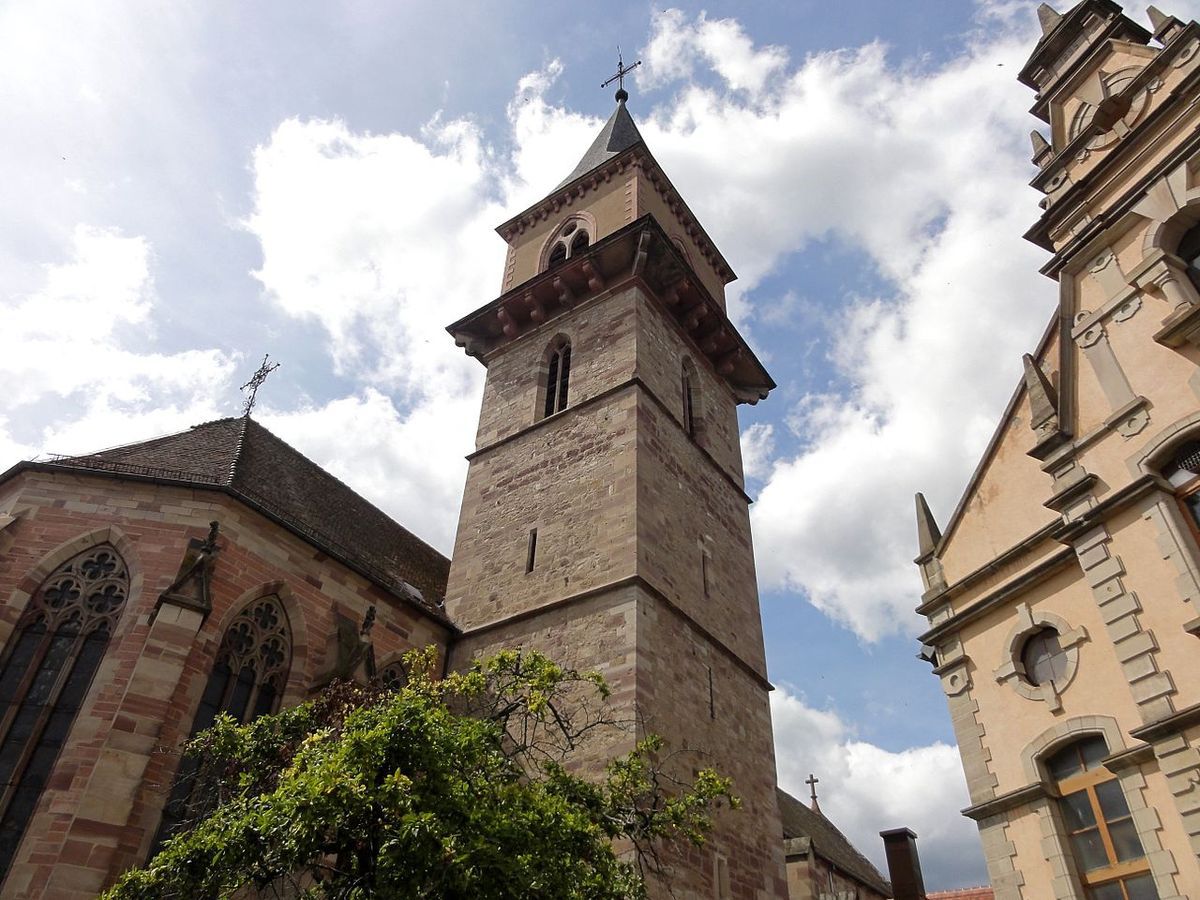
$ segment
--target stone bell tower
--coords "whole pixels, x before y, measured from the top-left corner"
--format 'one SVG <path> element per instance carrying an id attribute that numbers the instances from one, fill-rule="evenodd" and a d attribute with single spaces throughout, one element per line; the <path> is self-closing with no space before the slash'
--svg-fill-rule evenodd
<path id="1" fill-rule="evenodd" d="M 652 887 L 657 896 L 758 898 L 786 896 L 764 649 L 735 407 L 764 398 L 775 385 L 725 314 L 724 287 L 735 275 L 650 153 L 626 107 L 627 93 L 619 90 L 616 109 L 573 172 L 542 200 L 497 228 L 509 246 L 500 297 L 448 327 L 456 342 L 488 368 L 477 439 L 470 463 L 447 592 L 446 610 L 463 634 L 450 653 L 452 666 L 503 647 L 535 647 L 569 666 L 600 670 L 610 682 L 618 714 L 665 738 L 686 777 L 708 765 L 733 778 L 744 809 L 721 814 L 709 845 L 669 856 L 669 882 Z M 584 771 L 633 746 L 633 729 L 589 748 L 579 762 Z"/>

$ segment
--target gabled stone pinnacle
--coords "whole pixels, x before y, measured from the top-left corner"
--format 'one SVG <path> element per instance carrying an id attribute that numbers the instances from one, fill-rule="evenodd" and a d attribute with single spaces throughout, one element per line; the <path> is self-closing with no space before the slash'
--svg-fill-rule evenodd
<path id="1" fill-rule="evenodd" d="M 933 555 L 942 536 L 940 530 L 922 493 L 917 491 L 915 499 L 919 553 L 919 559 Z"/>
<path id="2" fill-rule="evenodd" d="M 1024 354 L 1023 359 L 1025 384 L 1030 404 L 1030 427 L 1041 436 L 1048 430 L 1056 430 L 1058 422 L 1057 399 L 1055 390 L 1043 371 L 1030 354 Z"/>
<path id="3" fill-rule="evenodd" d="M 1030 132 L 1030 137 L 1033 150 L 1033 161 L 1035 162 L 1044 154 L 1052 148 L 1040 131 L 1036 130 Z"/>
<path id="4" fill-rule="evenodd" d="M 1054 9 L 1048 3 L 1042 3 L 1038 8 L 1037 12 L 1043 35 L 1049 34 L 1058 23 L 1062 20 L 1063 16 Z"/>
<path id="5" fill-rule="evenodd" d="M 1164 44 L 1168 43 L 1183 26 L 1182 21 L 1171 15 L 1164 13 L 1155 6 L 1150 6 L 1146 11 L 1152 25 L 1153 38 Z"/>

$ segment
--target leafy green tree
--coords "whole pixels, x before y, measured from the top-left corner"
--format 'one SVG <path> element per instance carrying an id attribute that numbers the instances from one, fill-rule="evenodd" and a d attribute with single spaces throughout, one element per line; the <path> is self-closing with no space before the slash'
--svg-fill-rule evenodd
<path id="1" fill-rule="evenodd" d="M 704 769 L 687 785 L 669 779 L 662 741 L 652 736 L 637 742 L 633 751 L 610 761 L 601 776 L 586 780 L 563 765 L 580 746 L 623 725 L 606 716 L 608 688 L 599 675 L 562 668 L 537 652 L 505 651 L 441 680 L 433 675 L 436 657 L 432 650 L 409 655 L 409 682 L 396 690 L 339 683 L 312 701 L 242 726 L 225 716 L 190 744 L 219 788 L 211 811 L 175 837 L 143 868 L 127 872 L 105 896 L 111 900 L 261 896 L 332 898 L 582 898 L 608 900 L 644 897 L 644 875 L 656 866 L 656 849 L 668 841 L 703 843 L 717 805 L 738 806 L 728 780 Z"/>

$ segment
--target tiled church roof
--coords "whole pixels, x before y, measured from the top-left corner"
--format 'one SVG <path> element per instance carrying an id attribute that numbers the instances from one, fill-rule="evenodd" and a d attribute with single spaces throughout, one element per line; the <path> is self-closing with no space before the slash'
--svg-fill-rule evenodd
<path id="1" fill-rule="evenodd" d="M 886 897 L 891 897 L 891 885 L 879 872 L 824 815 L 814 810 L 781 789 L 777 789 L 784 838 L 809 838 L 815 854 L 826 860 L 838 869 Z"/>
<path id="2" fill-rule="evenodd" d="M 442 621 L 446 621 L 442 606 L 450 561 L 344 484 L 253 420 L 247 417 L 223 419 L 198 425 L 184 432 L 82 456 L 56 458 L 45 465 L 56 468 L 78 468 L 144 478 L 165 483 L 182 483 L 220 489 L 260 511 L 389 590 L 412 601 Z"/>

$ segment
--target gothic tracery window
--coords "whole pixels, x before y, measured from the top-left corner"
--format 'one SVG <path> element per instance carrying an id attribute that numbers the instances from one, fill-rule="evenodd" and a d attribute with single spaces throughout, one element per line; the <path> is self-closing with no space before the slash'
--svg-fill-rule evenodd
<path id="1" fill-rule="evenodd" d="M 542 415 L 548 417 L 567 408 L 571 357 L 571 347 L 569 341 L 561 340 L 551 349 L 544 387 L 545 393 Z"/>
<path id="2" fill-rule="evenodd" d="M 546 268 L 550 269 L 585 251 L 590 244 L 590 235 L 579 219 L 571 218 L 564 223 L 550 244 L 550 248 L 547 258 Z"/>
<path id="3" fill-rule="evenodd" d="M 235 617 L 225 631 L 192 724 L 189 740 L 212 725 L 221 712 L 243 723 L 277 710 L 288 676 L 292 653 L 292 638 L 287 616 L 277 597 L 271 594 L 253 601 Z M 206 771 L 201 760 L 186 755 L 182 761 L 155 840 L 155 850 L 183 824 L 198 817 L 208 810 L 214 800 L 215 774 Z"/>
<path id="4" fill-rule="evenodd" d="M 113 546 L 102 544 L 77 555 L 58 567 L 40 586 L 22 616 L 0 658 L 0 876 L 6 873 L 67 735 L 85 697 L 128 596 L 129 578 L 125 564 Z"/>

